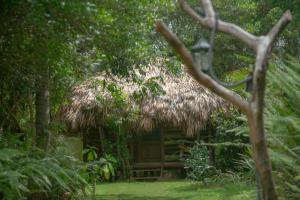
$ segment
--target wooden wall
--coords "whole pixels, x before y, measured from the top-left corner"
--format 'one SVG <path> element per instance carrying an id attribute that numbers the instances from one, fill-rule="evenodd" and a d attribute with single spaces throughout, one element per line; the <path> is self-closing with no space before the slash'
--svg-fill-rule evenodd
<path id="1" fill-rule="evenodd" d="M 133 158 L 133 163 L 158 162 L 166 163 L 169 162 L 181 162 L 184 157 L 187 153 L 187 148 L 192 145 L 195 138 L 190 138 L 186 136 L 183 132 L 177 128 L 170 126 L 166 126 L 154 130 L 152 133 L 141 134 L 133 138 L 132 146 L 133 146 L 132 150 Z"/>

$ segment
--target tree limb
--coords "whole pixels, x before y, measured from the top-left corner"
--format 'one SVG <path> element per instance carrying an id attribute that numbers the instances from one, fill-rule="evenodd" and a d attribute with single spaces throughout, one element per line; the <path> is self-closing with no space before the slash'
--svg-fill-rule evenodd
<path id="1" fill-rule="evenodd" d="M 268 57 L 271 52 L 273 43 L 282 30 L 283 30 L 292 19 L 291 11 L 286 11 L 277 23 L 267 35 L 258 37 L 251 34 L 236 25 L 218 20 L 218 25 L 217 30 L 228 34 L 240 40 L 256 52 L 256 58 L 255 67 L 253 75 L 253 89 L 251 101 L 249 102 L 243 99 L 235 93 L 227 89 L 220 85 L 209 76 L 201 72 L 194 63 L 192 56 L 175 34 L 170 31 L 160 20 L 156 24 L 156 28 L 158 32 L 160 32 L 179 55 L 185 64 L 187 71 L 197 82 L 206 87 L 216 94 L 232 103 L 243 111 L 247 116 L 248 122 L 250 129 L 250 137 L 257 176 L 258 188 L 262 190 L 258 190 L 258 198 L 263 197 L 264 200 L 278 200 L 272 175 L 272 169 L 268 153 L 264 130 L 263 110 L 264 108 L 264 98 L 266 74 L 268 62 Z M 188 4 L 185 0 L 178 0 L 183 10 L 188 14 L 200 25 L 209 28 L 213 28 L 215 25 L 216 14 L 210 0 L 201 0 L 202 7 L 205 12 L 205 16 L 203 17 L 197 14 Z"/>
<path id="2" fill-rule="evenodd" d="M 267 35 L 270 39 L 270 44 L 272 44 L 275 40 L 276 38 L 281 32 L 292 20 L 292 15 L 290 11 L 289 10 L 285 12 L 277 23 L 271 30 Z"/>
<path id="3" fill-rule="evenodd" d="M 157 21 L 156 24 L 156 30 L 162 34 L 170 45 L 174 48 L 174 49 L 179 55 L 183 61 L 186 67 L 187 71 L 197 82 L 206 87 L 216 94 L 232 103 L 234 105 L 241 109 L 244 113 L 248 113 L 249 106 L 248 102 L 232 91 L 220 85 L 210 77 L 207 75 L 201 72 L 201 70 L 197 68 L 194 63 L 191 55 L 184 45 L 172 31 L 168 29 L 168 27 L 161 21 Z"/>
<path id="4" fill-rule="evenodd" d="M 218 31 L 226 33 L 240 40 L 253 50 L 256 51 L 259 40 L 259 38 L 253 35 L 236 25 L 231 23 L 225 22 L 221 20 L 218 20 Z M 187 0 L 179 0 L 179 3 L 182 9 L 196 21 L 196 22 L 205 27 L 210 28 L 214 27 L 215 23 L 215 17 L 214 19 L 215 13 L 210 0 L 201 0 L 201 3 L 203 8 L 205 12 L 205 17 L 203 17 L 197 14 L 190 6 L 186 1 Z"/>

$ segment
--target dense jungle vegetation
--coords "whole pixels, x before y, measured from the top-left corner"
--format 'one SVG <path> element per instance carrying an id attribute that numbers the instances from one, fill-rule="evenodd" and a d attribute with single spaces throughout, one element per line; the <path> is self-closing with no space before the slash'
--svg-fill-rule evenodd
<path id="1" fill-rule="evenodd" d="M 87 163 L 70 153 L 61 138 L 68 130 L 66 124 L 59 119 L 60 108 L 68 103 L 72 87 L 100 72 L 105 71 L 125 77 L 130 76 L 132 70 L 145 66 L 158 57 L 167 59 L 167 68 L 178 76 L 182 73 L 181 62 L 172 50 L 154 29 L 154 24 L 157 19 L 163 19 L 173 31 L 179 35 L 189 48 L 202 37 L 208 37 L 210 33 L 196 25 L 179 7 L 176 0 L 74 0 L 70 1 L 56 0 L 0 0 L 0 182 L 0 199 L 87 199 L 86 195 L 95 192 L 95 184 L 120 179 L 122 161 L 128 160 L 127 140 L 130 135 L 126 128 L 126 123 L 134 119 L 133 115 L 112 115 L 106 125 L 113 131 L 120 133 L 122 137 L 117 144 L 104 141 L 108 153 L 104 155 L 97 155 L 93 147 L 84 150 Z M 293 21 L 282 34 L 275 46 L 268 72 L 265 108 L 265 125 L 277 191 L 281 199 L 300 199 L 300 193 L 300 4 L 299 0 L 284 1 L 280 0 L 213 0 L 215 8 L 221 18 L 239 25 L 255 35 L 265 34 L 288 8 L 293 15 Z M 245 117 L 235 107 L 226 112 L 213 114 L 213 122 L 216 133 L 215 140 L 206 145 L 196 144 L 190 150 L 190 156 L 185 162 L 187 178 L 206 183 L 248 182 L 255 185 L 255 171 L 249 141 L 249 132 Z M 218 33 L 215 39 L 214 65 L 219 76 L 226 80 L 241 80 L 253 70 L 254 54 L 235 39 Z M 120 107 L 128 105 L 124 101 L 126 94 L 117 88 L 110 90 L 116 100 L 112 106 Z M 208 159 L 208 145 L 216 147 L 216 163 L 212 166 Z M 243 87 L 233 88 L 242 96 L 248 96 Z M 159 85 L 149 84 L 142 87 L 148 87 L 153 91 L 158 91 Z M 118 156 L 113 154 L 113 148 L 119 148 L 122 154 Z M 195 0 L 189 0 L 192 5 L 198 6 L 199 2 Z"/>

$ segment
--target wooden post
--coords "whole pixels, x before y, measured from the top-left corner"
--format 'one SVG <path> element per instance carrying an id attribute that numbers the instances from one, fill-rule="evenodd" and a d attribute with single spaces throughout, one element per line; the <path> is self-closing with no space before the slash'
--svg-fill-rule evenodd
<path id="1" fill-rule="evenodd" d="M 163 128 L 161 128 L 159 129 L 160 133 L 160 137 L 161 149 L 161 172 L 160 177 L 163 177 L 163 173 L 165 162 L 165 156 L 164 141 L 164 133 Z"/>
<path id="2" fill-rule="evenodd" d="M 104 155 L 105 154 L 104 143 L 104 139 L 103 130 L 99 124 L 98 132 L 99 134 L 100 143 L 101 155 Z"/>
<path id="3" fill-rule="evenodd" d="M 265 80 L 268 62 L 268 58 L 271 52 L 274 41 L 280 33 L 292 20 L 292 16 L 290 11 L 286 11 L 282 16 L 274 27 L 270 31 L 267 35 L 261 36 L 255 36 L 234 24 L 218 20 L 218 24 L 217 31 L 226 33 L 238 39 L 251 49 L 256 53 L 255 69 L 253 75 L 253 90 L 251 99 L 247 100 L 242 98 L 237 94 L 219 84 L 210 77 L 199 70 L 194 62 L 191 54 L 184 45 L 173 32 L 169 30 L 167 26 L 161 21 L 157 21 L 156 26 L 156 30 L 162 34 L 168 42 L 174 49 L 178 53 L 186 67 L 186 71 L 200 84 L 211 90 L 214 93 L 230 102 L 247 115 L 250 132 L 250 137 L 257 174 L 262 190 L 262 196 L 264 200 L 278 200 L 272 176 L 272 169 L 267 149 L 267 145 L 264 132 L 263 114 L 264 102 Z M 212 28 L 216 23 L 215 13 L 212 4 L 210 0 L 201 0 L 202 7 L 205 13 L 205 17 L 198 15 L 185 0 L 179 0 L 181 8 L 189 15 L 200 25 L 207 28 Z"/>
<path id="4" fill-rule="evenodd" d="M 207 147 L 209 154 L 209 164 L 213 166 L 215 166 L 215 146 L 209 146 Z M 215 136 L 213 128 L 211 124 L 211 122 L 208 126 L 208 133 L 209 131 L 208 139 L 208 143 L 214 143 Z"/>

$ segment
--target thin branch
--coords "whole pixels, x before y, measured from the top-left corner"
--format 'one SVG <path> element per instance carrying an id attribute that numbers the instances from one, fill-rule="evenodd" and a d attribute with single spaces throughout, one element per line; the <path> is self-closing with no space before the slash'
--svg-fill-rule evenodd
<path id="1" fill-rule="evenodd" d="M 225 22 L 221 20 L 218 20 L 218 31 L 226 33 L 232 36 L 237 38 L 244 43 L 249 47 L 255 51 L 256 51 L 258 45 L 259 39 L 259 38 L 253 35 L 236 25 L 231 23 Z M 189 15 L 197 22 L 201 25 L 208 28 L 212 28 L 215 24 L 214 22 L 215 20 L 214 18 L 215 14 L 210 0 L 202 0 L 201 3 L 203 8 L 205 12 L 205 17 L 203 17 L 197 14 L 190 6 L 186 1 L 187 0 L 179 0 L 179 2 L 183 10 Z"/>
<path id="2" fill-rule="evenodd" d="M 211 1 L 204 0 L 206 1 L 201 1 L 202 6 L 205 12 L 206 17 L 211 18 L 215 17 L 215 12 L 212 5 Z"/>
<path id="3" fill-rule="evenodd" d="M 285 12 L 277 23 L 271 30 L 267 35 L 270 39 L 270 44 L 272 44 L 275 40 L 276 38 L 281 32 L 292 20 L 292 15 L 290 11 L 289 10 Z"/>
<path id="4" fill-rule="evenodd" d="M 232 91 L 220 85 L 210 77 L 207 75 L 201 72 L 195 65 L 193 61 L 193 59 L 191 55 L 184 45 L 172 31 L 168 29 L 168 27 L 161 21 L 157 21 L 156 24 L 156 30 L 162 34 L 168 42 L 174 49 L 179 55 L 183 61 L 186 67 L 187 71 L 197 82 L 206 87 L 216 94 L 232 103 L 234 105 L 241 109 L 244 113 L 247 113 L 249 109 L 249 105 L 247 101 Z"/>
<path id="5" fill-rule="evenodd" d="M 262 110 L 263 108 L 264 101 L 265 79 L 268 61 L 268 56 L 272 50 L 272 46 L 274 42 L 281 32 L 292 20 L 292 16 L 290 11 L 286 11 L 266 36 L 261 36 L 260 38 L 260 42 L 257 48 L 256 63 L 255 62 L 254 78 L 253 80 L 254 90 L 252 94 L 252 98 L 251 102 L 256 104 L 253 109 L 258 110 Z"/>

